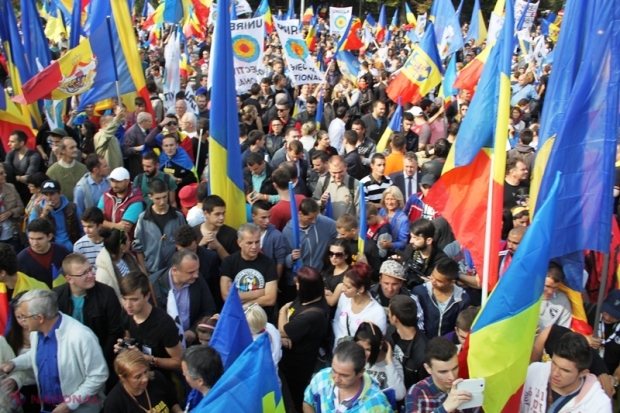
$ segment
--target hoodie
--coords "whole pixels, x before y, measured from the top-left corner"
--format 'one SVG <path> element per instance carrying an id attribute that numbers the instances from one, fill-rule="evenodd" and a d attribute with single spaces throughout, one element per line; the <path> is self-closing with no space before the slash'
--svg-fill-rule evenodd
<path id="1" fill-rule="evenodd" d="M 470 299 L 464 289 L 456 285 L 443 313 L 441 313 L 436 299 L 433 293 L 432 283 L 429 281 L 421 285 L 416 286 L 411 292 L 417 296 L 421 307 L 424 313 L 424 318 L 425 330 L 427 337 L 432 338 L 438 336 L 443 336 L 454 330 L 458 314 L 470 305 Z"/>

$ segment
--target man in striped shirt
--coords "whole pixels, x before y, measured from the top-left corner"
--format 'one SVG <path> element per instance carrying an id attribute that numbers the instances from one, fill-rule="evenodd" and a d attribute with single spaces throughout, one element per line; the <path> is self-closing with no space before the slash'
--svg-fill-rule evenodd
<path id="1" fill-rule="evenodd" d="M 103 224 L 104 218 L 103 212 L 99 208 L 92 206 L 85 210 L 81 217 L 82 225 L 84 229 L 85 235 L 78 240 L 74 245 L 73 252 L 82 254 L 87 258 L 91 266 L 96 270 L 96 258 L 103 247 L 103 238 L 99 234 L 99 230 Z"/>
<path id="2" fill-rule="evenodd" d="M 371 166 L 371 174 L 361 179 L 361 181 L 364 185 L 365 200 L 380 206 L 383 193 L 386 189 L 392 185 L 392 182 L 390 178 L 384 175 L 386 163 L 385 156 L 380 153 L 375 153 L 371 158 L 370 168 Z"/>

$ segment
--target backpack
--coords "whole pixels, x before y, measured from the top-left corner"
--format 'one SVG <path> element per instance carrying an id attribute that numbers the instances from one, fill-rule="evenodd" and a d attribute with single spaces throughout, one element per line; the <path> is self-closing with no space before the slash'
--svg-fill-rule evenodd
<path id="1" fill-rule="evenodd" d="M 347 176 L 347 186 L 350 193 L 352 199 L 354 199 L 355 193 L 355 187 L 354 178 L 348 175 Z M 322 177 L 323 180 L 322 193 L 324 193 L 329 185 L 330 181 L 329 183 L 328 177 Z"/>
<path id="2" fill-rule="evenodd" d="M 165 185 L 167 191 L 169 191 L 170 185 L 171 187 L 170 180 L 172 179 L 168 174 L 164 174 L 164 179 L 163 181 Z M 138 175 L 137 187 L 142 191 L 142 185 L 144 181 L 144 173 Z M 144 198 L 148 195 L 148 191 L 147 193 L 143 193 Z"/>

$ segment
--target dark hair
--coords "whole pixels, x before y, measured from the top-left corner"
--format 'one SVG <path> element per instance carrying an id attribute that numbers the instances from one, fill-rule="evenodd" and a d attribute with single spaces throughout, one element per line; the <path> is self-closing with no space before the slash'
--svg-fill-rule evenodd
<path id="1" fill-rule="evenodd" d="M 219 196 L 217 195 L 209 195 L 203 200 L 202 207 L 203 211 L 205 211 L 209 214 L 211 214 L 216 207 L 226 207 L 225 201 Z"/>
<path id="2" fill-rule="evenodd" d="M 88 171 L 92 173 L 94 169 L 100 167 L 101 164 L 100 159 L 104 157 L 96 153 L 92 153 L 87 156 L 84 161 L 84 165 L 87 167 Z"/>
<path id="3" fill-rule="evenodd" d="M 520 141 L 525 145 L 530 145 L 533 140 L 533 132 L 529 129 L 523 129 L 520 134 L 519 137 Z"/>
<path id="4" fill-rule="evenodd" d="M 11 245 L 4 243 L 0 243 L 0 271 L 5 271 L 7 275 L 11 275 L 16 274 L 18 270 L 17 255 L 14 249 Z"/>
<path id="5" fill-rule="evenodd" d="M 295 154 L 297 155 L 302 153 L 303 151 L 303 144 L 299 141 L 297 140 L 293 140 L 287 144 L 287 151 L 291 151 Z"/>
<path id="6" fill-rule="evenodd" d="M 412 122 L 414 121 L 414 115 L 409 112 L 404 112 L 403 115 L 403 120 L 406 120 Z"/>
<path id="7" fill-rule="evenodd" d="M 192 261 L 198 261 L 199 259 L 196 253 L 186 248 L 184 248 L 174 253 L 171 263 L 171 267 L 178 269 L 180 269 L 182 263 L 185 258 L 189 258 Z"/>
<path id="8" fill-rule="evenodd" d="M 134 104 L 137 105 L 145 105 L 146 103 L 145 99 L 141 97 L 136 97 L 134 100 Z"/>
<path id="9" fill-rule="evenodd" d="M 343 106 L 340 106 L 336 109 L 335 114 L 336 118 L 341 119 L 345 117 L 347 113 L 347 109 Z"/>
<path id="10" fill-rule="evenodd" d="M 103 212 L 99 208 L 95 206 L 90 207 L 85 209 L 80 219 L 84 222 L 93 223 L 97 225 L 103 224 L 105 218 Z"/>
<path id="11" fill-rule="evenodd" d="M 358 141 L 358 133 L 352 130 L 346 130 L 344 134 L 344 139 L 348 144 L 353 145 Z"/>
<path id="12" fill-rule="evenodd" d="M 15 310 L 19 307 L 20 303 L 20 299 L 27 291 L 23 291 L 13 296 L 9 306 L 11 307 L 9 328 L 5 335 L 5 339 L 16 355 L 20 353 L 24 346 L 23 327 L 19 324 L 15 315 Z"/>
<path id="13" fill-rule="evenodd" d="M 267 77 L 263 77 L 265 78 L 262 78 L 260 83 L 263 84 L 272 85 L 272 81 L 271 78 Z"/>
<path id="14" fill-rule="evenodd" d="M 251 210 L 252 214 L 255 214 L 259 211 L 257 210 L 270 211 L 271 207 L 272 207 L 270 203 L 268 201 L 262 200 L 258 200 L 253 203 L 252 206 Z"/>
<path id="15" fill-rule="evenodd" d="M 136 290 L 140 290 L 140 291 L 144 297 L 151 292 L 151 285 L 148 276 L 140 271 L 131 271 L 123 277 L 119 284 L 119 287 L 121 295 L 122 296 L 133 294 Z"/>
<path id="16" fill-rule="evenodd" d="M 311 160 L 320 159 L 323 164 L 329 160 L 329 154 L 323 150 L 316 150 L 312 153 L 311 158 Z"/>
<path id="17" fill-rule="evenodd" d="M 371 156 L 371 164 L 374 164 L 375 160 L 379 159 L 380 160 L 384 160 L 384 162 L 386 158 L 385 157 L 382 153 L 376 153 Z"/>
<path id="18" fill-rule="evenodd" d="M 174 237 L 175 245 L 184 248 L 190 247 L 193 242 L 198 242 L 198 236 L 196 232 L 190 225 L 186 224 L 180 226 L 176 229 L 174 233 Z"/>
<path id="19" fill-rule="evenodd" d="M 196 192 L 197 201 L 201 204 L 202 202 L 208 194 L 208 182 L 204 181 L 198 184 Z"/>
<path id="20" fill-rule="evenodd" d="M 185 93 L 184 91 L 180 91 L 175 94 L 175 99 L 176 101 L 181 100 L 185 101 Z"/>
<path id="21" fill-rule="evenodd" d="M 273 171 L 271 178 L 273 183 L 281 190 L 285 190 L 288 188 L 288 184 L 291 180 L 291 176 L 289 171 L 285 168 L 279 168 Z"/>
<path id="22" fill-rule="evenodd" d="M 446 362 L 451 360 L 457 353 L 457 346 L 448 339 L 444 337 L 440 336 L 441 337 L 435 337 L 428 341 L 425 352 L 425 363 L 431 366 L 433 359 L 440 361 Z"/>
<path id="23" fill-rule="evenodd" d="M 431 221 L 423 218 L 419 218 L 410 225 L 409 230 L 410 233 L 417 236 L 421 236 L 426 239 L 430 238 L 434 238 L 435 234 L 435 227 Z"/>
<path id="24" fill-rule="evenodd" d="M 337 358 L 339 362 L 344 363 L 352 363 L 354 370 L 355 374 L 357 375 L 363 372 L 366 363 L 365 352 L 363 348 L 354 342 L 350 341 L 344 341 L 337 345 L 334 351 L 334 358 Z"/>
<path id="25" fill-rule="evenodd" d="M 41 188 L 44 181 L 51 179 L 44 173 L 42 172 L 36 172 L 31 175 L 28 175 L 27 180 L 27 184 L 31 184 L 37 188 Z"/>
<path id="26" fill-rule="evenodd" d="M 168 189 L 167 185 L 161 180 L 159 179 L 155 179 L 148 183 L 148 187 L 149 195 L 152 195 L 164 193 L 168 193 Z"/>
<path id="27" fill-rule="evenodd" d="M 318 100 L 313 96 L 311 95 L 306 98 L 306 104 L 318 104 Z"/>
<path id="28" fill-rule="evenodd" d="M 99 232 L 104 239 L 103 243 L 105 248 L 110 255 L 118 255 L 120 252 L 120 246 L 127 241 L 127 236 L 125 232 L 115 229 L 101 228 Z"/>
<path id="29" fill-rule="evenodd" d="M 578 333 L 570 332 L 563 335 L 555 347 L 552 355 L 574 362 L 579 372 L 589 368 L 592 361 L 592 354 L 586 338 Z"/>
<path id="30" fill-rule="evenodd" d="M 160 164 L 160 160 L 159 155 L 152 151 L 148 152 L 141 158 L 144 160 L 148 160 L 152 161 L 156 164 Z"/>
<path id="31" fill-rule="evenodd" d="M 459 269 L 458 263 L 452 259 L 446 257 L 441 259 L 436 263 L 435 270 L 440 274 L 447 278 L 451 281 L 455 281 L 458 273 Z"/>
<path id="32" fill-rule="evenodd" d="M 344 273 L 344 277 L 350 279 L 354 287 L 358 289 L 364 286 L 364 292 L 368 292 L 370 288 L 372 281 L 371 277 L 372 273 L 372 268 L 368 264 L 361 262 L 357 262 L 350 268 Z"/>
<path id="33" fill-rule="evenodd" d="M 28 138 L 26 134 L 26 133 L 21 130 L 15 130 L 10 133 L 10 136 L 16 136 L 18 142 L 22 143 L 26 143 Z"/>
<path id="34" fill-rule="evenodd" d="M 27 225 L 27 232 L 35 232 L 42 233 L 46 235 L 54 234 L 55 231 L 51 222 L 44 218 L 36 218 Z"/>
<path id="35" fill-rule="evenodd" d="M 456 136 L 458 133 L 460 126 L 460 124 L 455 122 L 449 126 L 447 133 L 448 131 L 448 135 L 452 135 Z"/>
<path id="36" fill-rule="evenodd" d="M 278 168 L 279 169 L 284 169 L 288 170 L 290 177 L 291 175 L 291 180 L 293 179 L 297 179 L 298 177 L 298 172 L 297 167 L 295 162 L 291 161 L 284 161 L 286 162 L 282 162 Z"/>
<path id="37" fill-rule="evenodd" d="M 299 208 L 299 212 L 300 212 L 304 215 L 308 215 L 316 213 L 319 213 L 320 211 L 319 205 L 317 201 L 311 198 L 306 198 L 300 202 Z"/>
<path id="38" fill-rule="evenodd" d="M 254 83 L 250 88 L 250 94 L 253 95 L 259 94 L 261 91 L 260 85 L 258 83 Z"/>
<path id="39" fill-rule="evenodd" d="M 480 310 L 480 307 L 471 306 L 460 312 L 457 317 L 455 326 L 462 330 L 469 332 L 476 317 Z"/>
<path id="40" fill-rule="evenodd" d="M 246 163 L 248 166 L 261 165 L 263 164 L 264 160 L 264 155 L 259 152 L 251 152 L 247 155 L 246 159 Z"/>
<path id="41" fill-rule="evenodd" d="M 547 276 L 547 277 L 552 279 L 555 282 L 559 283 L 564 281 L 564 274 L 563 270 L 561 266 L 554 262 L 550 262 L 548 267 Z"/>
<path id="42" fill-rule="evenodd" d="M 295 275 L 299 287 L 296 295 L 301 303 L 309 302 L 318 298 L 323 297 L 325 288 L 323 280 L 320 274 L 315 268 L 308 266 L 304 266 L 299 269 Z"/>
<path id="43" fill-rule="evenodd" d="M 245 136 L 248 134 L 248 126 L 244 123 L 239 123 L 238 128 L 239 126 L 239 135 L 240 137 Z"/>
<path id="44" fill-rule="evenodd" d="M 441 138 L 436 141 L 434 147 L 435 152 L 435 156 L 440 157 L 438 158 L 443 158 L 448 156 L 451 146 L 450 142 L 446 139 L 445 138 Z"/>
<path id="45" fill-rule="evenodd" d="M 216 350 L 209 346 L 193 346 L 184 350 L 180 359 L 185 362 L 187 367 L 188 375 L 194 379 L 202 379 L 205 386 L 212 388 L 224 373 L 224 369 L 221 357 Z"/>
<path id="46" fill-rule="evenodd" d="M 263 131 L 257 130 L 253 130 L 249 133 L 248 138 L 248 143 L 250 146 L 255 144 L 264 138 L 265 135 Z"/>
<path id="47" fill-rule="evenodd" d="M 390 313 L 398 319 L 400 323 L 407 327 L 417 327 L 418 323 L 417 310 L 417 303 L 413 298 L 407 295 L 398 294 L 390 299 L 389 306 Z"/>
<path id="48" fill-rule="evenodd" d="M 354 336 L 353 342 L 366 341 L 371 345 L 370 354 L 367 361 L 371 367 L 375 364 L 380 353 L 383 340 L 383 335 L 379 327 L 370 322 L 363 322 L 358 327 Z"/>
<path id="49" fill-rule="evenodd" d="M 406 144 L 406 139 L 404 135 L 400 133 L 394 133 L 392 136 L 392 146 L 396 149 L 401 150 L 405 148 Z"/>
<path id="50" fill-rule="evenodd" d="M 352 125 L 360 126 L 364 129 L 366 129 L 366 126 L 364 122 L 360 119 L 357 119 L 352 122 Z"/>
<path id="51" fill-rule="evenodd" d="M 350 243 L 349 241 L 343 238 L 333 238 L 325 252 L 324 261 L 324 269 L 331 267 L 331 263 L 329 259 L 329 249 L 331 246 L 340 247 L 344 248 L 344 253 L 346 257 L 345 260 L 348 265 L 352 265 L 352 253 Z"/>

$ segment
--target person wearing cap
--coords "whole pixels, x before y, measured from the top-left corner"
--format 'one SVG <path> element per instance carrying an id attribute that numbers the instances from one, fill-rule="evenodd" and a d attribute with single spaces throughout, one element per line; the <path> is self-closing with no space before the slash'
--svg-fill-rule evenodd
<path id="1" fill-rule="evenodd" d="M 50 179 L 59 183 L 60 187 L 64 189 L 62 193 L 69 202 L 73 202 L 73 190 L 81 178 L 89 172 L 86 166 L 78 161 L 78 151 L 77 144 L 73 138 L 68 137 L 64 137 L 60 142 L 58 146 L 60 157 L 58 161 L 48 168 L 47 175 Z M 61 131 L 54 130 L 56 133 Z"/>
<path id="2" fill-rule="evenodd" d="M 361 119 L 364 123 L 366 127 L 366 136 L 375 142 L 378 143 L 388 125 L 388 121 L 385 115 L 386 109 L 386 104 L 380 100 L 376 100 L 373 104 L 371 113 L 364 115 Z"/>
<path id="3" fill-rule="evenodd" d="M 413 106 L 408 112 L 412 114 L 414 118 L 414 123 L 412 127 L 413 132 L 417 134 L 419 138 L 418 143 L 418 150 L 421 151 L 425 150 L 430 141 L 432 131 L 426 120 L 423 109 L 417 106 Z"/>
<path id="4" fill-rule="evenodd" d="M 64 246 L 71 251 L 75 242 L 79 240 L 83 234 L 83 232 L 79 218 L 82 213 L 74 202 L 69 202 L 65 196 L 61 194 L 61 185 L 56 181 L 52 180 L 48 180 L 42 183 L 41 191 L 45 199 L 36 207 L 32 211 L 28 221 L 29 223 L 38 218 L 43 218 L 48 220 L 54 225 L 55 231 L 55 242 Z"/>
<path id="5" fill-rule="evenodd" d="M 115 108 L 115 116 L 107 115 L 102 116 L 100 120 L 101 127 L 94 137 L 94 143 L 96 154 L 103 155 L 111 169 L 124 166 L 123 156 L 119 140 L 116 136 L 118 130 L 126 116 L 126 111 L 123 107 L 119 106 Z"/>
<path id="6" fill-rule="evenodd" d="M 379 282 L 370 288 L 370 293 L 372 297 L 384 307 L 387 317 L 389 314 L 389 305 L 392 298 L 398 295 L 412 296 L 408 289 L 403 286 L 406 280 L 403 265 L 393 259 L 388 259 L 382 263 L 379 271 L 380 275 Z M 417 304 L 417 314 L 419 322 L 423 320 L 423 313 Z M 424 325 L 421 323 L 420 328 Z M 413 297 L 417 301 L 417 297 Z"/>
<path id="7" fill-rule="evenodd" d="M 8 178 L 13 182 L 18 193 L 24 205 L 28 203 L 31 195 L 28 189 L 27 182 L 28 176 L 32 175 L 40 170 L 42 160 L 40 155 L 37 151 L 30 149 L 26 146 L 27 136 L 22 130 L 14 130 L 9 137 L 8 144 L 11 149 L 7 154 L 4 164 Z"/>
<path id="8" fill-rule="evenodd" d="M 105 228 L 116 229 L 126 232 L 130 238 L 133 236 L 133 230 L 139 216 L 144 210 L 144 199 L 141 191 L 131 183 L 129 173 L 124 167 L 120 167 L 113 170 L 110 175 L 110 184 L 111 188 L 103 194 L 99 201 L 98 206 L 104 213 L 105 220 L 102 226 Z"/>
<path id="9" fill-rule="evenodd" d="M 144 211 L 140 213 L 136 222 L 134 237 L 132 247 L 137 256 L 138 260 L 142 267 L 146 269 L 149 275 L 155 273 L 159 268 L 162 249 L 169 245 L 174 245 L 174 238 L 171 236 L 178 227 L 186 224 L 185 218 L 181 212 L 175 208 L 170 206 L 168 200 L 168 191 L 163 181 L 157 179 L 149 183 L 149 192 L 148 196 L 153 204 Z"/>
<path id="10" fill-rule="evenodd" d="M 620 290 L 615 289 L 609 292 L 602 305 L 600 317 L 597 321 L 595 318 L 596 308 L 596 303 L 585 303 L 585 308 L 589 325 L 595 330 L 597 334 L 596 338 L 592 335 L 586 337 L 591 347 L 598 351 L 601 356 L 608 370 L 614 378 L 616 385 L 620 382 Z"/>
<path id="11" fill-rule="evenodd" d="M 197 183 L 193 183 L 182 188 L 179 192 L 179 199 L 181 207 L 181 213 L 186 217 L 187 217 L 189 210 L 197 206 L 197 191 L 198 185 Z"/>

